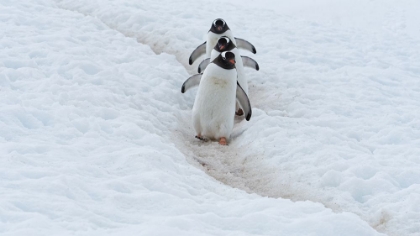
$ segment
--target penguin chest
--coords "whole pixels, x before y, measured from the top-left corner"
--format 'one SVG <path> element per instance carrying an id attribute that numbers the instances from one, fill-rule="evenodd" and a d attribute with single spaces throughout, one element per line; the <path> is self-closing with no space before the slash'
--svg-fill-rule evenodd
<path id="1" fill-rule="evenodd" d="M 212 77 L 211 76 L 210 81 L 215 88 L 216 89 L 223 89 L 227 87 L 228 85 L 228 81 L 226 79 L 217 77 Z M 232 86 L 231 84 L 230 86 Z"/>
<path id="2" fill-rule="evenodd" d="M 228 70 L 222 69 L 215 64 L 211 63 L 206 69 L 203 74 L 199 87 L 198 95 L 204 99 L 208 102 L 212 103 L 216 103 L 215 106 L 218 107 L 222 101 L 222 103 L 230 102 L 230 100 L 235 100 L 237 83 L 237 74 L 236 70 Z"/>
<path id="3" fill-rule="evenodd" d="M 236 80 L 229 78 L 217 76 L 209 76 L 199 85 L 203 87 L 200 92 L 200 96 L 204 100 L 206 104 L 213 104 L 215 109 L 219 107 L 223 104 L 229 104 L 234 102 L 236 94 Z"/>

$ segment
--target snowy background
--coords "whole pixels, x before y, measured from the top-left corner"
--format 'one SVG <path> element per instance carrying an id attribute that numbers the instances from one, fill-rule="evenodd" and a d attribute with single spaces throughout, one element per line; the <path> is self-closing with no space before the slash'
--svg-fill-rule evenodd
<path id="1" fill-rule="evenodd" d="M 197 1 L 143 0 L 40 0 L 24 1 L 0 0 L 0 235 L 420 235 L 420 2 L 412 0 L 355 1 L 301 0 L 291 2 L 268 0 Z M 250 121 L 237 122 L 229 147 L 223 147 L 215 143 L 202 143 L 195 139 L 190 120 L 196 89 L 181 95 L 180 86 L 196 69 L 200 59 L 192 66 L 188 65 L 189 54 L 203 41 L 212 21 L 218 17 L 225 19 L 236 37 L 247 39 L 257 47 L 257 55 L 242 52 L 259 62 L 261 71 L 247 70 L 253 115 Z"/>

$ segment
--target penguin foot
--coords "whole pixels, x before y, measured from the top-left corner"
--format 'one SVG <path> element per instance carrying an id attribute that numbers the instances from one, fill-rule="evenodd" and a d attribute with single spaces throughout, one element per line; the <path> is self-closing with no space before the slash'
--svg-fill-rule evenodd
<path id="1" fill-rule="evenodd" d="M 227 141 L 226 138 L 222 137 L 219 139 L 219 144 L 225 146 L 227 145 Z"/>
<path id="2" fill-rule="evenodd" d="M 207 139 L 202 137 L 198 135 L 197 135 L 194 137 L 202 141 L 207 141 Z"/>
<path id="3" fill-rule="evenodd" d="M 244 113 L 242 109 L 237 109 L 239 110 L 235 112 L 235 115 L 240 116 L 244 115 Z"/>

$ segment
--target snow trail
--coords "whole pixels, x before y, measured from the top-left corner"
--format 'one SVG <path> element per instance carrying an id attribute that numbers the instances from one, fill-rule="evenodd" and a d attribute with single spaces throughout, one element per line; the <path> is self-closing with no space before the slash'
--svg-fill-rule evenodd
<path id="1" fill-rule="evenodd" d="M 177 115 L 178 119 L 178 127 L 172 131 L 172 138 L 174 143 L 192 165 L 204 171 L 217 180 L 229 186 L 243 190 L 249 193 L 254 193 L 265 197 L 290 199 L 294 201 L 311 201 L 320 203 L 336 212 L 343 212 L 339 205 L 334 203 L 330 204 L 324 201 L 319 197 L 306 191 L 303 184 L 297 183 L 289 176 L 283 174 L 275 167 L 270 168 L 262 164 L 261 160 L 267 158 L 264 151 L 260 153 L 253 151 L 257 149 L 253 144 L 253 142 L 245 139 L 241 142 L 236 140 L 251 123 L 238 118 L 231 138 L 231 142 L 228 147 L 222 147 L 214 142 L 210 142 L 204 143 L 194 138 L 194 132 L 191 128 L 190 119 L 190 111 L 194 100 L 195 90 L 187 92 L 192 95 L 179 94 L 187 97 L 190 102 L 181 107 L 186 110 Z M 188 73 L 192 74 L 196 73 L 196 63 L 192 66 L 187 63 L 191 52 L 187 50 L 174 49 L 175 47 L 167 43 L 167 38 L 159 38 L 159 34 L 145 34 L 141 32 L 132 31 L 123 26 L 99 19 L 111 29 L 118 31 L 126 37 L 133 38 L 138 42 L 150 47 L 156 55 L 163 53 L 174 55 L 179 63 L 183 66 Z M 271 90 L 267 90 L 265 85 L 254 84 L 249 80 L 250 86 L 255 88 L 250 91 L 250 97 L 253 109 L 262 109 L 265 113 L 270 109 L 277 109 L 281 112 L 284 107 L 279 108 L 273 105 L 279 100 L 280 93 L 273 94 Z M 78 10 L 74 10 L 86 16 L 93 13 L 88 13 Z M 286 181 L 279 182 L 274 180 L 278 178 L 284 178 Z M 74 11 L 70 8 L 63 7 L 59 5 L 62 9 Z M 259 77 L 259 72 L 255 72 L 254 77 Z M 272 74 L 267 80 L 275 79 Z M 261 73 L 266 76 L 265 72 Z"/>
<path id="2" fill-rule="evenodd" d="M 262 165 L 258 165 L 258 160 L 264 158 L 262 154 L 250 153 L 249 150 L 253 150 L 252 143 L 245 143 L 235 142 L 236 137 L 241 134 L 249 123 L 238 117 L 231 139 L 232 141 L 228 147 L 222 147 L 216 143 L 212 142 L 204 143 L 194 139 L 194 132 L 191 128 L 190 108 L 193 104 L 189 102 L 187 111 L 182 114 L 178 115 L 178 128 L 173 131 L 173 141 L 185 155 L 190 163 L 203 170 L 208 174 L 217 180 L 232 187 L 244 190 L 249 193 L 255 193 L 262 196 L 289 198 L 295 200 L 308 200 L 303 197 L 297 198 L 293 198 L 291 192 L 287 190 L 287 194 L 281 194 L 282 191 L 273 194 L 271 190 L 273 186 L 270 183 L 275 175 L 275 169 L 268 169 Z M 174 45 L 169 45 L 166 38 L 159 39 L 158 35 L 132 31 L 113 23 L 99 19 L 111 29 L 115 30 L 127 37 L 136 39 L 140 43 L 150 47 L 156 55 L 163 53 L 174 55 L 179 63 L 190 73 L 196 73 L 196 65 L 191 66 L 187 63 L 191 52 L 184 50 L 174 50 Z M 264 91 L 264 86 L 261 86 L 259 92 L 254 91 L 252 96 L 258 97 L 258 95 L 264 98 L 264 94 L 269 94 L 269 91 Z M 267 99 L 252 99 L 252 106 L 268 102 Z M 79 10 L 75 11 L 86 16 L 90 14 Z M 261 173 L 272 173 L 270 177 L 262 176 Z M 189 101 L 194 101 L 194 96 L 188 96 Z M 58 5 L 66 10 L 73 10 L 62 6 Z M 249 165 L 245 165 L 246 162 L 254 162 Z M 195 94 L 195 91 L 189 91 L 189 93 Z M 253 169 L 248 167 L 253 165 Z M 286 187 L 282 185 L 282 190 Z M 186 96 L 181 93 L 180 96 Z M 243 151 L 245 148 L 247 152 Z"/>
<path id="3" fill-rule="evenodd" d="M 37 0 L 30 3 L 11 1 L 0 1 L 0 25 L 6 34 L 0 40 L 3 52 L 0 56 L 0 157 L 0 233 L 7 236 L 26 235 L 210 235 L 288 235 L 292 234 L 345 235 L 379 235 L 352 213 L 335 214 L 321 205 L 310 202 L 293 203 L 288 200 L 263 198 L 223 185 L 188 163 L 170 139 L 170 131 L 178 126 L 176 115 L 182 105 L 186 112 L 187 99 L 180 96 L 177 82 L 188 75 L 172 56 L 165 54 L 157 56 L 147 47 L 110 29 L 95 18 L 56 8 L 49 0 Z"/>
<path id="4" fill-rule="evenodd" d="M 188 96 L 187 100 L 192 102 L 186 104 L 186 110 L 178 115 L 178 126 L 176 130 L 173 130 L 173 141 L 191 164 L 203 170 L 208 174 L 217 180 L 229 186 L 243 190 L 249 193 L 254 193 L 264 197 L 281 198 L 286 198 L 295 201 L 304 201 L 309 200 L 325 204 L 320 199 L 316 199 L 303 191 L 289 186 L 298 184 L 289 179 L 289 183 L 285 184 L 273 182 L 274 179 L 280 176 L 276 168 L 267 168 L 267 166 L 261 165 L 261 160 L 265 158 L 263 153 L 253 153 L 252 150 L 256 149 L 250 141 L 241 142 L 236 140 L 251 123 L 239 118 L 236 119 L 234 131 L 231 138 L 231 142 L 228 147 L 222 147 L 216 142 L 202 142 L 194 138 L 194 131 L 191 126 L 191 122 L 190 111 L 194 100 L 195 90 L 187 92 L 193 95 L 188 95 L 180 94 L 180 96 Z M 133 38 L 140 43 L 150 47 L 156 55 L 163 53 L 174 55 L 179 63 L 191 74 L 196 73 L 196 65 L 191 66 L 187 63 L 191 52 L 184 50 L 174 50 L 174 45 L 168 45 L 165 38 L 159 39 L 159 35 L 147 34 L 140 32 L 131 31 L 119 25 L 99 19 L 111 29 L 118 31 L 126 37 Z M 260 88 L 251 90 L 250 97 L 253 108 L 267 110 L 266 108 L 273 108 L 278 109 L 278 107 L 269 107 L 273 102 L 278 100 L 280 95 L 272 95 L 270 90 L 267 91 L 266 86 L 256 85 Z M 337 212 L 341 211 L 337 205 L 326 206 Z M 78 11 L 75 11 L 87 16 L 87 13 Z M 250 81 L 250 86 L 255 86 Z M 71 9 L 62 8 L 66 10 Z"/>
<path id="5" fill-rule="evenodd" d="M 224 13 L 208 8 L 193 13 L 193 9 L 202 9 L 201 3 L 176 3 L 166 2 L 162 6 L 149 2 L 111 10 L 92 3 L 87 7 L 85 2 L 56 1 L 63 7 L 83 12 L 98 18 L 112 28 L 149 46 L 158 54 L 163 52 L 176 56 L 178 62 L 191 74 L 195 73 L 197 66 L 187 66 L 187 59 L 191 51 L 204 40 L 203 31 L 214 18 L 227 15 L 234 19 L 225 18 L 236 36 L 248 39 L 257 46 L 258 54 L 250 56 L 258 61 L 262 69 L 258 72 L 249 72 L 250 97 L 254 112 L 252 120 L 244 125 L 247 134 L 252 140 L 237 134 L 243 132 L 240 125 L 234 132 L 234 140 L 227 150 L 211 143 L 202 145 L 194 139 L 188 123 L 191 103 L 181 105 L 182 111 L 177 115 L 180 125 L 174 135 L 174 140 L 181 136 L 187 143 L 175 142 L 191 163 L 201 168 L 216 179 L 231 186 L 264 196 L 289 198 L 295 201 L 308 200 L 321 203 L 337 212 L 354 212 L 379 231 L 398 236 L 403 223 L 408 227 L 403 232 L 416 232 L 415 219 L 398 213 L 401 207 L 411 212 L 409 204 L 387 200 L 386 194 L 393 193 L 392 199 L 398 199 L 402 190 L 418 182 L 395 179 L 401 169 L 416 176 L 420 174 L 416 168 L 403 163 L 390 167 L 381 168 L 380 160 L 393 143 L 403 140 L 403 131 L 418 123 L 413 115 L 402 112 L 416 109 L 419 105 L 416 99 L 405 98 L 401 90 L 412 89 L 413 98 L 419 96 L 415 78 L 419 75 L 415 61 L 420 55 L 409 47 L 401 47 L 402 42 L 418 48 L 418 42 L 391 32 L 372 36 L 353 28 L 344 30 L 282 16 L 266 10 L 257 13 L 247 9 L 241 9 L 242 16 L 226 14 L 237 10 L 237 6 L 227 5 Z M 174 13 L 156 18 L 145 8 L 156 10 L 166 9 Z M 271 22 L 263 25 L 245 24 L 241 22 L 251 23 L 247 16 L 258 15 L 258 22 Z M 409 157 L 417 163 L 413 154 L 420 151 L 411 144 Z M 415 144 L 419 132 L 416 128 L 410 136 Z M 419 190 L 411 187 L 409 195 L 414 199 Z M 383 109 L 393 114 L 389 119 L 382 116 Z M 396 124 L 395 119 L 403 121 L 392 131 L 391 125 Z M 405 101 L 403 108 L 393 109 L 401 101 Z M 186 101 L 193 101 L 193 95 L 187 95 Z M 389 136 L 393 132 L 398 136 L 396 140 Z M 382 130 L 386 130 L 382 135 L 374 136 Z M 397 77 L 402 78 L 402 83 L 396 81 Z M 401 145 L 400 150 L 404 153 L 405 148 Z M 200 15 L 200 20 L 191 20 Z M 136 9 L 144 10 L 139 14 Z"/>
<path id="6" fill-rule="evenodd" d="M 291 198 L 289 199 L 298 200 L 292 197 L 293 194 L 289 191 L 286 195 L 278 193 L 273 194 L 271 189 L 274 187 L 272 181 L 277 173 L 276 168 L 268 168 L 261 165 L 262 154 L 257 154 L 253 152 L 252 143 L 241 143 L 235 142 L 236 137 L 241 134 L 249 123 L 239 118 L 236 121 L 235 129 L 228 147 L 222 147 L 218 144 L 213 142 L 204 143 L 198 140 L 194 139 L 194 132 L 191 128 L 191 118 L 189 114 L 193 103 L 190 103 L 184 116 L 179 115 L 179 125 L 177 130 L 173 131 L 173 140 L 179 149 L 187 157 L 189 162 L 198 168 L 202 169 L 208 174 L 217 180 L 229 186 L 244 190 L 249 193 L 255 193 L 261 196 Z M 165 39 L 152 43 L 143 36 L 141 32 L 135 32 L 125 29 L 106 21 L 101 21 L 111 29 L 118 31 L 126 37 L 134 38 L 140 43 L 150 47 L 156 55 L 163 53 L 174 55 L 179 63 L 189 72 L 196 73 L 196 65 L 192 66 L 188 65 L 188 59 L 191 52 L 176 50 L 171 50 L 174 46 L 162 46 Z M 190 96 L 189 100 L 194 102 L 194 97 Z M 85 12 L 75 11 L 86 16 Z M 156 38 L 157 35 L 149 35 L 149 37 Z M 191 91 L 189 93 L 196 93 Z M 62 8 L 66 10 L 70 9 Z M 301 200 L 307 200 L 302 198 Z"/>
<path id="7" fill-rule="evenodd" d="M 16 157 L 36 170 L 26 169 L 19 173 L 7 172 L 3 175 L 9 180 L 29 178 L 31 183 L 38 183 L 44 178 L 55 180 L 57 198 L 61 202 L 71 201 L 76 207 L 76 218 L 88 213 L 90 217 L 84 229 L 105 227 L 117 229 L 130 225 L 142 225 L 142 220 L 151 223 L 161 232 L 185 232 L 192 228 L 193 236 L 202 227 L 215 234 L 238 230 L 236 219 L 219 231 L 219 218 L 237 219 L 250 213 L 245 209 L 238 214 L 226 214 L 226 209 L 242 208 L 244 198 L 254 220 L 259 218 L 251 206 L 277 205 L 275 214 L 264 214 L 261 220 L 275 221 L 262 231 L 255 231 L 255 224 L 250 224 L 249 234 L 276 234 L 287 227 L 292 207 L 302 207 L 299 216 L 311 211 L 337 219 L 353 219 L 346 225 L 347 235 L 357 231 L 352 224 L 363 225 L 360 229 L 365 235 L 372 234 L 354 215 L 344 212 L 354 212 L 378 230 L 392 235 L 415 234 L 419 231 L 417 204 L 419 200 L 419 120 L 414 112 L 419 106 L 418 72 L 419 43 L 397 35 L 365 35 L 354 29 L 341 30 L 274 14 L 270 11 L 257 12 L 228 4 L 224 13 L 215 8 L 206 8 L 195 1 L 183 3 L 144 1 L 138 3 L 125 0 L 98 2 L 56 0 L 57 5 L 78 12 L 64 16 L 70 30 L 62 29 L 63 25 L 42 23 L 39 16 L 33 18 L 42 33 L 50 27 L 62 34 L 51 38 L 32 34 L 36 41 L 50 39 L 49 44 L 37 49 L 22 37 L 18 41 L 23 50 L 7 51 L 9 57 L 2 61 L 7 75 L 0 78 L 7 95 L 5 101 L 13 105 L 22 98 L 24 107 L 34 106 L 28 110 L 7 105 L 6 116 L 0 117 L 7 126 L 14 127 L 0 137 L 9 142 L 19 133 L 30 143 L 38 144 L 38 132 L 43 126 L 52 136 L 40 142 L 40 146 L 19 146 L 19 142 L 8 143 L 8 150 L 18 150 L 5 166 L 19 167 L 14 161 Z M 250 96 L 254 111 L 251 121 L 237 123 L 230 147 L 221 147 L 215 143 L 202 143 L 195 139 L 189 123 L 194 91 L 181 95 L 179 88 L 188 73 L 195 73 L 196 66 L 190 67 L 186 63 L 190 52 L 202 41 L 203 31 L 214 18 L 221 15 L 230 17 L 225 18 L 238 37 L 246 38 L 257 46 L 258 54 L 253 56 L 261 65 L 261 72 L 250 71 Z M 13 203 L 4 208 L 13 213 L 14 206 L 24 212 L 35 212 L 45 217 L 39 220 L 51 227 L 55 219 L 61 220 L 53 208 L 37 209 L 35 200 L 50 196 L 44 187 L 34 195 L 34 200 L 21 201 L 26 195 L 14 199 L 13 183 L 4 187 L 11 190 L 5 199 L 13 199 Z M 195 180 L 203 177 L 183 163 L 185 159 L 221 182 L 259 195 L 320 202 L 341 214 L 331 214 L 316 203 L 300 201 L 292 204 L 285 200 L 263 198 L 227 188 L 206 192 L 218 185 L 205 178 L 203 186 Z M 314 224 L 299 224 L 295 227 L 321 236 L 331 221 L 318 219 Z M 41 104 L 57 101 L 52 107 L 61 113 L 42 112 L 37 106 L 40 100 L 30 101 L 34 96 L 45 100 Z M 32 23 L 17 10 L 12 23 L 24 25 Z M 155 208 L 144 208 L 136 198 L 147 203 L 151 195 L 164 201 L 150 202 Z M 131 38 L 150 46 L 156 55 L 135 44 Z M 160 230 L 160 212 L 171 217 Z M 19 94 L 19 90 L 33 92 L 17 99 L 8 99 Z M 50 11 L 51 19 L 58 20 L 63 12 Z M 218 201 L 220 192 L 227 192 L 234 200 L 222 194 L 223 201 Z M 66 227 L 77 228 L 78 223 L 73 221 Z M 344 234 L 334 228 L 329 235 Z M 53 143 L 55 152 L 51 152 L 46 143 Z M 100 209 L 103 202 L 114 209 Z M 151 229 L 142 227 L 142 232 L 155 233 Z M 317 224 L 321 225 L 319 231 L 310 231 Z M 75 132 L 53 132 L 52 126 L 56 129 Z M 85 16 L 83 20 L 76 20 L 80 12 Z M 29 47 L 32 60 L 24 53 Z M 51 167 L 59 167 L 70 177 Z M 13 34 L 27 36 L 17 29 Z M 71 207 L 67 207 L 60 213 L 69 213 Z M 62 157 L 66 158 L 62 164 L 55 157 Z M 110 29 L 114 29 L 129 38 L 125 38 Z M 56 55 L 54 63 L 46 60 Z M 28 215 L 22 214 L 22 218 L 32 220 Z M 38 1 L 49 6 L 51 1 Z M 6 45 L 15 45 L 4 38 Z M 13 59 L 15 55 L 21 55 L 20 60 Z M 200 206 L 203 202 L 212 208 Z M 153 154 L 153 159 L 144 158 Z M 167 209 L 171 205 L 179 207 Z"/>

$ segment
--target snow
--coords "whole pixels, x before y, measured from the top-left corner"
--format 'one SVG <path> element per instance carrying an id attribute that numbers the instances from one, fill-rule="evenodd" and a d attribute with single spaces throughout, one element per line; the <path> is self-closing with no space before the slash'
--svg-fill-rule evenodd
<path id="1" fill-rule="evenodd" d="M 218 0 L 207 3 L 195 1 L 139 1 L 35 0 L 30 2 L 3 0 L 0 5 L 0 235 L 337 235 L 420 235 L 420 120 L 418 116 L 420 105 L 420 42 L 417 10 L 420 5 L 414 1 L 341 1 L 342 5 L 326 0 L 279 3 L 267 0 L 226 3 Z M 249 122 L 237 120 L 230 145 L 224 148 L 213 142 L 203 143 L 195 139 L 191 119 L 191 111 L 196 89 L 181 95 L 180 86 L 195 71 L 200 61 L 188 66 L 189 53 L 203 41 L 211 22 L 218 17 L 224 18 L 236 36 L 248 40 L 257 47 L 257 55 L 241 51 L 259 62 L 260 71 L 246 69 L 253 115 Z"/>

